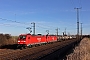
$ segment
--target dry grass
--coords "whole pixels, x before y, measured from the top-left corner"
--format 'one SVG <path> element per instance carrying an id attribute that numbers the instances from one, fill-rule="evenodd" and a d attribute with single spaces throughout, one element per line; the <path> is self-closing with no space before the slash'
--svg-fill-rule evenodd
<path id="1" fill-rule="evenodd" d="M 84 38 L 80 43 L 80 45 L 75 48 L 74 51 L 74 52 L 67 56 L 67 60 L 90 60 L 90 39 L 88 38 Z"/>
<path id="2" fill-rule="evenodd" d="M 13 36 L 12 36 L 9 34 L 0 34 L 0 46 L 6 45 L 13 44 L 17 43 L 17 38 L 19 37 Z"/>

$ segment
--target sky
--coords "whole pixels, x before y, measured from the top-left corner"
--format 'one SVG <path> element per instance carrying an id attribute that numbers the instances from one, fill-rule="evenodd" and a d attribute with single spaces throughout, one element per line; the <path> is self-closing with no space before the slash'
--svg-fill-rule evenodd
<path id="1" fill-rule="evenodd" d="M 61 36 L 63 31 L 64 32 L 66 28 L 66 33 L 71 35 L 74 34 L 74 35 L 77 34 L 77 13 L 76 9 L 73 8 L 82 8 L 80 9 L 79 10 L 79 22 L 82 23 L 83 33 L 84 34 L 90 34 L 90 7 L 89 8 L 90 4 L 90 0 L 0 0 L 0 33 L 6 34 L 10 34 L 16 36 L 20 35 L 18 34 L 23 34 L 30 33 L 28 32 L 30 31 L 25 28 L 30 27 L 32 28 L 31 30 L 33 31 L 33 24 L 30 23 L 34 22 L 35 24 L 35 33 L 38 34 L 45 34 L 43 35 L 47 34 L 46 30 L 49 30 L 49 34 L 56 34 L 56 29 L 58 28 L 59 33 Z M 31 35 L 33 33 L 32 31 Z"/>

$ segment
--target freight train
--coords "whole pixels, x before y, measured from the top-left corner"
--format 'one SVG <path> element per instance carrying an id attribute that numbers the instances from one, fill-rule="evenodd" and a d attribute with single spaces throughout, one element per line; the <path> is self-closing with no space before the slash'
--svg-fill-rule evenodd
<path id="1" fill-rule="evenodd" d="M 49 43 L 57 41 L 57 36 L 55 35 L 47 35 L 49 34 L 45 35 L 37 35 L 25 34 L 21 34 L 20 36 L 19 34 L 18 43 L 18 48 L 19 46 L 22 50 L 22 48 L 30 47 L 34 45 L 36 45 L 39 44 L 37 45 Z"/>

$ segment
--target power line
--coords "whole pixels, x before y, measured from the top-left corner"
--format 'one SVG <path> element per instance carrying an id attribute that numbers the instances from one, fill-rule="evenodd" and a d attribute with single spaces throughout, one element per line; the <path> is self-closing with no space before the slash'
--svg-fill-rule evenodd
<path id="1" fill-rule="evenodd" d="M 70 0 L 73 7 L 74 6 L 75 8 L 74 4 L 75 5 L 73 0 Z"/>
<path id="2" fill-rule="evenodd" d="M 11 24 L 7 24 L 1 23 L 0 24 L 1 25 L 6 26 Z"/>
<path id="3" fill-rule="evenodd" d="M 28 25 L 26 24 L 31 25 L 28 23 L 20 22 L 7 19 L 1 18 L 0 19 L 1 20 L 3 20 L 12 22 L 21 24 Z M 45 29 L 49 29 L 47 28 L 46 28 L 38 26 L 39 27 Z M 47 27 L 51 28 L 53 26 L 47 26 Z M 46 26 L 46 25 L 41 24 L 44 26 Z"/>
<path id="4" fill-rule="evenodd" d="M 26 23 L 15 21 L 7 19 L 0 18 L 2 20 L 8 21 L 21 24 L 27 25 L 30 25 L 30 23 Z M 36 25 L 38 27 L 44 29 L 48 29 L 52 31 L 53 31 L 53 30 L 52 26 L 44 27 L 47 26 L 43 24 L 42 26 L 45 26 L 43 27 Z M 10 24 L 3 24 L 6 25 L 12 25 Z M 25 26 L 21 26 L 25 28 L 27 28 Z M 15 27 L 17 25 L 16 23 Z M 28 27 L 30 26 L 26 26 Z M 51 28 L 52 28 L 52 29 L 51 30 Z"/>
<path id="5" fill-rule="evenodd" d="M 70 0 L 73 7 L 75 7 L 77 5 L 79 7 L 82 7 L 82 1 L 80 0 Z M 77 4 L 76 3 L 75 5 L 75 1 L 77 1 Z"/>
<path id="6" fill-rule="evenodd" d="M 43 26 L 45 26 L 51 28 L 51 27 L 56 28 L 56 27 L 48 25 L 43 24 L 41 23 L 37 23 L 40 24 Z"/>
<path id="7" fill-rule="evenodd" d="M 52 30 L 54 28 L 52 27 L 48 27 L 46 26 L 45 28 L 45 25 L 37 25 L 36 23 L 36 26 L 41 28 L 44 29 L 48 29 Z"/>
<path id="8" fill-rule="evenodd" d="M 0 23 L 0 26 L 11 26 L 13 25 L 9 24 Z M 16 25 L 12 27 L 20 27 L 27 28 L 24 26 L 20 26 Z"/>
<path id="9" fill-rule="evenodd" d="M 49 28 L 42 27 L 38 25 L 35 25 L 38 27 L 43 29 L 47 29 Z"/>
<path id="10" fill-rule="evenodd" d="M 7 19 L 0 18 L 2 20 L 13 22 L 21 24 L 25 24 L 26 25 L 30 23 L 28 23 L 20 22 Z"/>
<path id="11" fill-rule="evenodd" d="M 29 23 L 25 23 L 16 21 L 11 20 L 2 18 L 0 18 L 0 20 L 3 20 L 12 22 L 22 24 L 27 25 L 31 25 Z M 35 24 L 33 24 L 33 34 L 35 34 Z M 48 29 L 48 28 L 38 26 L 36 26 L 44 29 Z M 9 23 L 8 25 L 10 25 Z M 5 24 L 4 23 L 4 25 L 5 25 Z M 45 25 L 44 24 L 44 26 L 45 26 Z M 24 26 L 24 28 L 25 28 L 25 27 Z"/>
<path id="12" fill-rule="evenodd" d="M 83 1 L 79 0 L 79 6 L 82 7 L 82 2 Z"/>
<path id="13" fill-rule="evenodd" d="M 1 18 L 0 19 L 1 20 L 3 20 L 12 22 L 22 24 L 26 25 L 30 25 L 31 27 L 30 23 L 26 23 L 15 21 L 7 19 Z M 43 27 L 36 25 L 36 26 L 41 28 L 44 29 L 49 29 L 53 31 L 51 28 L 51 27 L 54 28 L 56 27 L 52 26 L 47 26 L 43 24 L 41 25 L 44 26 L 44 27 Z M 10 23 L 9 25 L 11 25 Z M 24 28 L 26 28 L 25 26 Z M 34 28 L 33 30 L 35 30 Z M 46 26 L 47 27 L 45 27 L 45 26 Z"/>

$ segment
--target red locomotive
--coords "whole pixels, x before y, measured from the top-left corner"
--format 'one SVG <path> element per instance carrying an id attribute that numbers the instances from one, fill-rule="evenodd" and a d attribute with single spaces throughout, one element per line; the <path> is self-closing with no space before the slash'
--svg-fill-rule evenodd
<path id="1" fill-rule="evenodd" d="M 52 42 L 57 41 L 57 36 L 53 35 L 47 35 L 49 34 L 45 35 L 37 35 L 25 34 L 21 34 L 20 36 L 19 34 L 18 42 L 18 46 L 22 48 L 25 48 L 27 46 L 31 47 L 32 45 L 41 44 L 48 43 Z"/>

